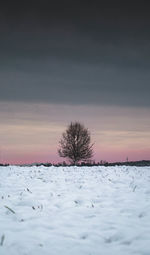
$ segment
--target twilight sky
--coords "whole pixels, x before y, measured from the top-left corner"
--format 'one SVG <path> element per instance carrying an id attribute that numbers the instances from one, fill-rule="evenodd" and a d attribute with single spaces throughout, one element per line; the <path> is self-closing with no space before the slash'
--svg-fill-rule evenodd
<path id="1" fill-rule="evenodd" d="M 0 7 L 0 118 L 0 162 L 21 163 L 39 161 L 63 161 L 57 154 L 58 142 L 62 133 L 70 122 L 76 120 L 80 121 L 90 129 L 92 138 L 94 142 L 95 160 L 119 161 L 126 160 L 127 155 L 130 160 L 150 159 L 150 71 L 150 16 L 149 18 L 150 8 L 147 0 L 132 6 L 132 1 L 76 1 L 13 1 L 3 2 Z"/>

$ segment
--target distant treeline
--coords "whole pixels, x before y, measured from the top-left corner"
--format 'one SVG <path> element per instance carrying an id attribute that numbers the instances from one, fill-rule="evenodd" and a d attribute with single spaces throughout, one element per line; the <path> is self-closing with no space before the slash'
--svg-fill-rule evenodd
<path id="1" fill-rule="evenodd" d="M 96 163 L 96 162 L 92 161 L 94 162 L 82 162 L 78 164 L 75 165 L 81 167 L 88 166 L 86 167 L 97 166 L 107 166 L 105 167 L 110 166 L 136 166 L 140 167 L 145 166 L 150 166 L 150 160 L 142 160 L 140 161 L 118 162 L 109 163 L 105 161 L 101 161 Z M 53 166 L 58 167 L 65 166 L 63 167 L 68 166 L 66 167 L 75 166 L 72 164 L 68 164 L 65 162 L 60 163 L 55 164 L 49 163 L 39 163 L 27 164 L 23 164 L 19 166 L 29 166 L 27 167 L 36 166 L 43 166 L 48 167 Z M 4 166 L 5 167 L 10 165 L 8 164 L 4 164 L 0 163 L 0 166 Z"/>
<path id="2" fill-rule="evenodd" d="M 4 164 L 0 163 L 0 166 L 9 166 L 9 164 Z"/>
<path id="3" fill-rule="evenodd" d="M 150 160 L 142 160 L 140 161 L 136 161 L 122 162 L 107 163 L 106 162 L 105 166 L 117 166 L 115 165 L 120 166 L 124 166 L 122 165 L 129 166 L 140 166 L 138 167 L 146 166 L 150 166 Z"/>
<path id="4" fill-rule="evenodd" d="M 76 166 L 81 166 L 79 167 L 86 166 L 90 166 L 88 167 L 95 166 L 124 166 L 122 165 L 129 166 L 150 166 L 150 160 L 141 160 L 143 161 L 138 161 L 122 162 L 117 162 L 109 163 L 105 161 L 94 163 L 96 162 L 88 162 L 90 163 L 84 162 L 79 163 L 81 164 L 76 164 Z M 66 164 L 65 162 L 62 163 L 54 164 L 52 165 L 58 167 L 61 166 L 74 166 L 70 164 Z M 49 166 L 53 164 L 46 163 L 48 164 L 41 164 L 44 166 Z"/>
<path id="5" fill-rule="evenodd" d="M 122 162 L 117 162 L 109 163 L 105 161 L 96 162 L 92 161 L 94 162 L 82 162 L 78 164 L 75 165 L 81 167 L 87 166 L 91 167 L 92 166 L 121 166 L 125 165 L 126 166 L 150 166 L 150 160 L 141 160 L 143 161 L 138 161 Z M 31 166 L 35 165 L 36 166 L 43 166 L 48 167 L 53 166 L 58 167 L 65 166 L 63 167 L 68 166 L 66 167 L 75 166 L 72 164 L 68 164 L 64 161 L 65 162 L 55 164 L 49 163 L 36 163 L 31 165 Z"/>

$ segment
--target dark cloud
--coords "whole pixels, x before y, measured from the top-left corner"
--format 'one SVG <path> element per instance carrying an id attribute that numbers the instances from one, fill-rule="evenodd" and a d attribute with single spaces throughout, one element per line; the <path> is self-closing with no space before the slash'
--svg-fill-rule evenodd
<path id="1" fill-rule="evenodd" d="M 150 37 L 149 28 L 150 24 L 149 11 L 149 6 L 143 3 L 132 6 L 130 1 L 119 4 L 119 1 L 94 1 L 90 2 L 60 1 L 24 1 L 24 3 L 17 1 L 5 2 L 5 4 L 1 4 L 0 15 L 0 30 L 1 34 L 0 47 L 0 101 L 25 101 L 58 103 L 81 104 L 125 105 L 138 106 L 150 106 L 149 96 L 150 92 L 149 82 L 150 78 L 149 70 L 150 66 Z"/>

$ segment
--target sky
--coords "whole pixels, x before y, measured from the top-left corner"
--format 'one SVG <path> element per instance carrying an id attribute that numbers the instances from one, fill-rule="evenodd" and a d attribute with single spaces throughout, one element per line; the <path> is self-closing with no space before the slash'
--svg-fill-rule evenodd
<path id="1" fill-rule="evenodd" d="M 96 161 L 105 160 L 110 162 L 115 161 L 125 161 L 127 157 L 132 160 L 150 159 L 150 74 L 150 34 L 149 30 L 150 22 L 148 1 L 137 2 L 132 5 L 133 1 L 54 1 L 6 1 L 1 2 L 0 15 L 0 119 L 0 162 L 15 163 L 46 162 L 60 162 L 64 160 L 58 156 L 57 151 L 59 141 L 63 132 L 71 121 L 80 121 L 90 130 L 92 140 L 94 144 L 94 157 Z"/>

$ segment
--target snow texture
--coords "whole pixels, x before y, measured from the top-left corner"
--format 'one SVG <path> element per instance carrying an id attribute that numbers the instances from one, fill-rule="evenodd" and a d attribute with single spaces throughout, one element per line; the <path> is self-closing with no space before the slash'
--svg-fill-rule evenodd
<path id="1" fill-rule="evenodd" d="M 7 167 L 0 167 L 0 255 L 7 255 L 86 255 L 128 255 L 132 254 L 141 255 L 150 255 L 150 167 L 129 167 L 125 166 L 117 167 L 58 167 L 23 167 L 9 166 Z"/>

